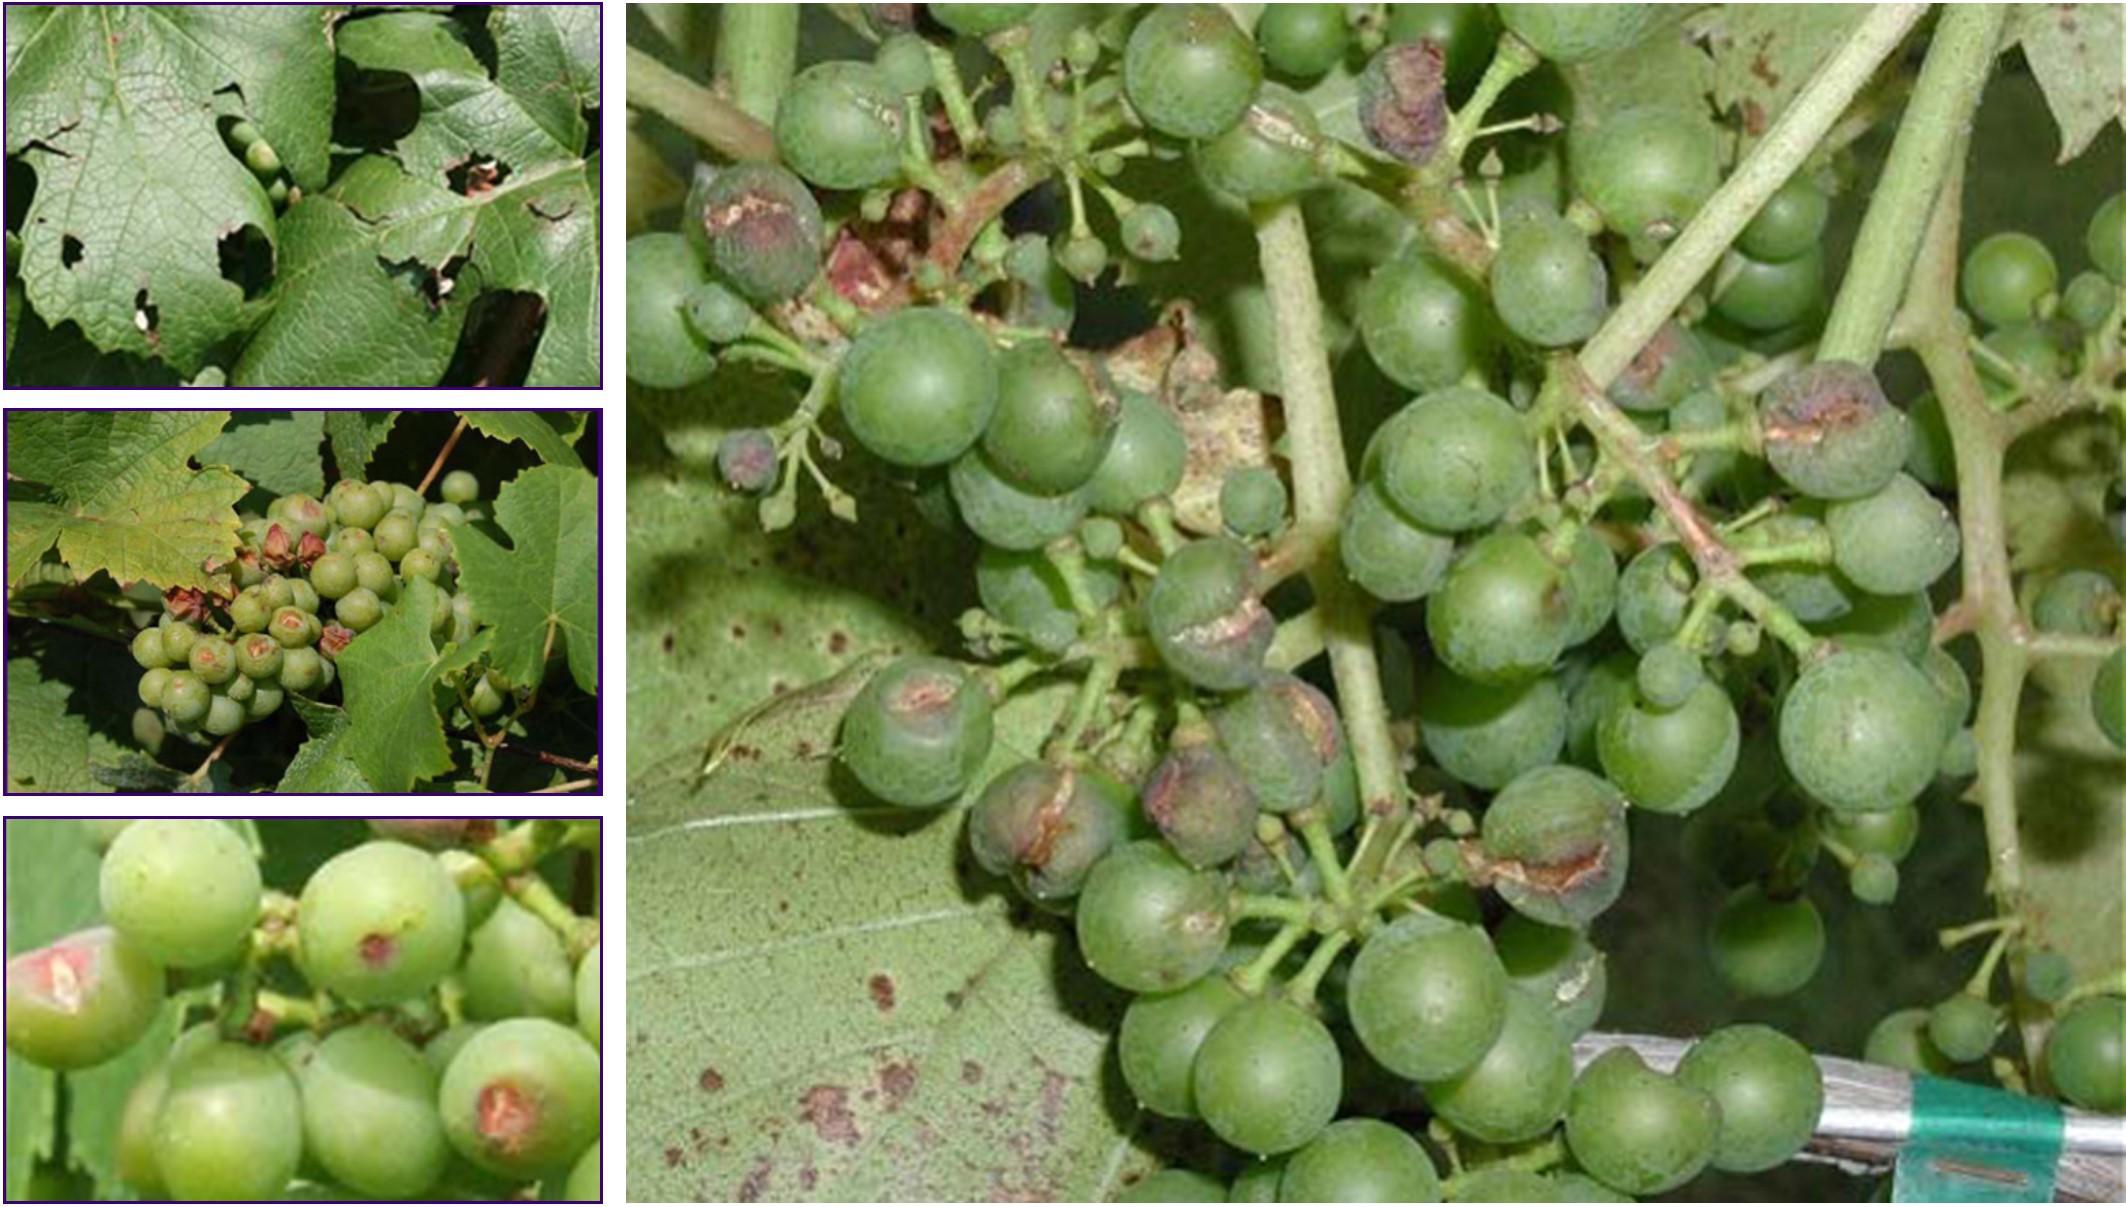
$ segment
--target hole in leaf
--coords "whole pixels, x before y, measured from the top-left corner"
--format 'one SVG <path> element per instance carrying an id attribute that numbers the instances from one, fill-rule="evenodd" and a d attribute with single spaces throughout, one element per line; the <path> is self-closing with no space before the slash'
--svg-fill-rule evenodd
<path id="1" fill-rule="evenodd" d="M 447 169 L 446 180 L 451 191 L 462 196 L 477 197 L 491 192 L 507 179 L 511 171 L 507 164 L 488 156 L 477 154 Z"/>
<path id="2" fill-rule="evenodd" d="M 523 386 L 542 336 L 547 314 L 544 300 L 537 294 L 518 291 L 488 291 L 473 302 L 451 362 L 439 384 L 445 386 Z"/>
<path id="3" fill-rule="evenodd" d="M 242 288 L 244 300 L 251 300 L 263 294 L 270 286 L 273 273 L 273 247 L 258 227 L 248 224 L 224 236 L 216 243 L 220 276 Z"/>
<path id="4" fill-rule="evenodd" d="M 586 106 L 581 111 L 587 130 L 586 146 L 583 152 L 583 158 L 588 158 L 600 151 L 602 127 L 600 106 Z"/>
<path id="5" fill-rule="evenodd" d="M 62 236 L 61 253 L 61 262 L 63 267 L 71 269 L 82 259 L 85 251 L 82 241 L 70 234 Z"/>
<path id="6" fill-rule="evenodd" d="M 134 323 L 136 328 L 152 340 L 156 338 L 159 327 L 159 308 L 150 302 L 147 290 L 143 289 L 137 292 L 134 301 Z"/>
<path id="7" fill-rule="evenodd" d="M 332 141 L 336 147 L 380 150 L 388 148 L 414 130 L 421 113 L 420 92 L 411 77 L 403 72 L 362 70 L 345 59 L 337 60 L 338 101 L 334 110 Z"/>
<path id="8" fill-rule="evenodd" d="M 34 197 L 38 181 L 35 169 L 22 158 L 10 158 L 6 161 L 5 182 L 5 230 L 12 232 L 21 230 Z"/>

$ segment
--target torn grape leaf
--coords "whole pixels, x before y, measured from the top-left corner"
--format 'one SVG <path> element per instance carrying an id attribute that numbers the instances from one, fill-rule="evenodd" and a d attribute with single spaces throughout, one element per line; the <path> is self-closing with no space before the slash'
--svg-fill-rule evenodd
<path id="1" fill-rule="evenodd" d="M 236 412 L 227 428 L 199 453 L 201 463 L 225 465 L 272 495 L 303 493 L 322 497 L 325 487 L 321 450 L 326 411 L 311 410 L 287 412 Z"/>
<path id="2" fill-rule="evenodd" d="M 495 439 L 521 441 L 547 463 L 568 466 L 580 466 L 582 462 L 572 445 L 583 431 L 581 413 L 518 411 L 468 411 L 460 413 L 468 425 Z"/>
<path id="3" fill-rule="evenodd" d="M 2126 15 L 2117 4 L 2045 4 L 2013 6 L 2003 43 L 2020 46 L 2057 125 L 2061 141 L 2057 161 L 2064 164 L 2088 149 L 2107 124 L 2117 120 L 2126 129 L 2126 28 Z"/>
<path id="4" fill-rule="evenodd" d="M 347 711 L 291 693 L 286 700 L 303 722 L 309 736 L 295 754 L 275 790 L 279 792 L 335 793 L 340 792 L 374 793 L 378 790 L 362 773 L 347 748 L 351 724 Z"/>
<path id="5" fill-rule="evenodd" d="M 324 182 L 334 90 L 333 59 L 323 7 L 251 5 L 62 6 L 8 12 L 11 62 L 7 76 L 6 151 L 36 172 L 37 186 L 22 224 L 21 278 L 31 305 L 53 328 L 72 320 L 95 348 L 165 361 L 185 377 L 194 376 L 217 346 L 258 326 L 271 305 L 222 275 L 218 246 L 221 238 L 249 225 L 270 244 L 279 243 L 274 213 L 263 186 L 227 148 L 217 127 L 214 95 L 233 86 L 250 102 L 254 121 L 299 183 L 315 188 Z"/>
<path id="6" fill-rule="evenodd" d="M 370 462 L 389 435 L 397 418 L 397 412 L 330 411 L 326 413 L 324 430 L 329 441 L 335 467 L 339 476 L 345 478 L 364 478 Z"/>

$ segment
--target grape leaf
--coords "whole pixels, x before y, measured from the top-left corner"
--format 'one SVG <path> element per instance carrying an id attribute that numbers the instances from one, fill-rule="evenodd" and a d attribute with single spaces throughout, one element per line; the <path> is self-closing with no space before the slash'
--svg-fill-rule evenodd
<path id="1" fill-rule="evenodd" d="M 417 577 L 406 585 L 398 601 L 382 620 L 350 642 L 337 658 L 351 731 L 343 739 L 350 758 L 378 792 L 405 792 L 421 781 L 449 770 L 452 765 L 434 695 L 443 676 L 468 665 L 487 649 L 490 633 L 483 631 L 464 644 L 436 649 L 429 629 L 438 587 Z"/>
<path id="2" fill-rule="evenodd" d="M 629 1190 L 648 1200 L 1103 1200 L 1147 1160 L 1130 1138 L 1138 1117 L 1107 1066 L 1109 1038 L 1126 998 L 1084 970 L 1056 919 L 1028 922 L 1000 883 L 969 880 L 958 811 L 906 811 L 855 800 L 829 755 L 841 709 L 882 659 L 865 659 L 829 681 L 779 697 L 726 733 L 706 777 L 698 750 L 641 768 L 629 790 Z M 1015 697 L 1001 709 L 989 774 L 1033 754 L 1070 695 L 1067 685 Z"/>
<path id="3" fill-rule="evenodd" d="M 53 327 L 73 320 L 93 346 L 166 361 L 189 378 L 217 346 L 256 327 L 270 305 L 221 273 L 219 241 L 247 226 L 277 245 L 274 210 L 259 182 L 226 147 L 216 125 L 215 93 L 234 87 L 248 101 L 254 121 L 300 185 L 319 188 L 325 179 L 334 80 L 324 9 L 295 6 L 204 5 L 60 6 L 8 14 L 8 34 L 13 55 L 7 79 L 6 150 L 36 171 L 37 185 L 22 227 L 21 277 L 32 307 Z"/>
<path id="4" fill-rule="evenodd" d="M 14 320 L 19 324 L 19 338 L 6 363 L 6 379 L 8 386 L 177 386 L 184 379 L 167 364 L 131 353 L 102 353 L 84 337 L 78 324 L 70 321 L 51 329 L 32 308 L 23 304 Z M 21 298 L 20 284 L 9 283 L 11 305 Z"/>
<path id="5" fill-rule="evenodd" d="M 373 793 L 379 790 L 364 776 L 347 748 L 351 722 L 346 710 L 317 702 L 299 695 L 289 695 L 287 701 L 306 726 L 309 737 L 295 753 L 275 791 L 318 793 L 347 792 Z"/>
<path id="6" fill-rule="evenodd" d="M 331 411 L 326 413 L 324 430 L 330 442 L 335 467 L 340 477 L 357 478 L 364 475 L 377 450 L 388 437 L 397 418 L 396 412 Z"/>
<path id="7" fill-rule="evenodd" d="M 1739 114 L 1746 134 L 1761 135 L 1830 54 L 1841 44 L 1851 29 L 1867 12 L 1863 5 L 1728 4 L 1706 11 L 1700 27 L 1713 60 L 1713 101 L 1721 111 Z"/>
<path id="8" fill-rule="evenodd" d="M 2126 20 L 2117 4 L 2017 5 L 2012 10 L 2005 44 L 2020 45 L 2058 126 L 2061 143 L 2057 161 L 2064 163 L 2085 151 L 2109 122 L 2117 121 L 2126 129 L 2126 39 Z"/>
<path id="9" fill-rule="evenodd" d="M 521 441 L 547 463 L 568 466 L 579 466 L 583 463 L 571 444 L 583 431 L 580 412 L 468 411 L 461 414 L 471 427 L 497 439 Z"/>
<path id="10" fill-rule="evenodd" d="M 452 18 L 427 12 L 380 13 L 348 21 L 337 30 L 337 49 L 357 69 L 410 76 L 422 97 L 422 115 L 385 155 L 358 160 L 326 192 L 289 211 L 283 223 L 283 264 L 273 316 L 247 348 L 232 377 L 237 384 L 397 384 L 441 379 L 475 297 L 500 290 L 534 294 L 546 308 L 526 381 L 530 385 L 594 385 L 598 380 L 598 156 L 585 156 L 589 133 L 583 105 L 596 102 L 595 6 L 527 9 L 495 24 L 497 76 L 491 79 Z"/>
<path id="11" fill-rule="evenodd" d="M 222 468 L 191 469 L 188 461 L 215 438 L 229 418 L 228 412 L 139 411 L 117 412 L 16 411 L 7 415 L 10 478 L 42 488 L 35 500 L 11 487 L 8 511 L 8 558 L 12 584 L 18 584 L 54 542 L 78 581 L 105 570 L 121 584 L 144 580 L 159 587 L 214 585 L 201 565 L 209 559 L 226 559 L 236 550 L 238 521 L 232 506 L 250 489 L 247 483 Z"/>
<path id="12" fill-rule="evenodd" d="M 15 657 L 7 662 L 7 747 L 8 791 L 15 792 L 105 793 L 113 790 L 95 779 L 89 770 L 92 758 L 116 758 L 123 752 L 114 742 L 92 730 L 85 718 L 68 710 L 75 689 L 69 682 L 48 676 L 35 657 Z"/>
<path id="13" fill-rule="evenodd" d="M 581 469 L 548 464 L 527 470 L 501 488 L 494 503 L 494 518 L 512 542 L 507 550 L 477 526 L 454 530 L 461 589 L 469 594 L 480 618 L 492 628 L 495 666 L 515 684 L 534 685 L 541 681 L 549 652 L 566 656 L 573 679 L 587 693 L 598 691 L 598 492 L 596 479 Z"/>
<path id="14" fill-rule="evenodd" d="M 321 496 L 325 489 L 321 449 L 326 412 L 314 410 L 289 412 L 238 412 L 222 434 L 200 451 L 201 463 L 225 465 L 247 479 L 255 486 L 276 495 L 299 493 Z"/>

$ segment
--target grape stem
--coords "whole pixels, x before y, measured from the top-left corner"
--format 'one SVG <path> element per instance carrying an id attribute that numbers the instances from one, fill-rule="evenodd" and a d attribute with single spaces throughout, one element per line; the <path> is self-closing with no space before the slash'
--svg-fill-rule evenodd
<path id="1" fill-rule="evenodd" d="M 1349 930 L 1337 930 L 1325 936 L 1309 955 L 1306 962 L 1285 988 L 1285 996 L 1288 1001 L 1304 1009 L 1312 1009 L 1320 983 L 1333 966 L 1336 959 L 1355 938 Z"/>
<path id="2" fill-rule="evenodd" d="M 577 915 L 537 871 L 527 871 L 504 879 L 504 887 L 512 899 L 551 928 L 562 938 L 572 965 L 599 941 L 599 925 L 596 920 Z"/>
<path id="3" fill-rule="evenodd" d="M 1336 530 L 1352 489 L 1322 324 L 1322 308 L 1303 213 L 1295 201 L 1257 208 L 1254 216 L 1264 281 L 1279 335 L 1276 352 L 1293 474 L 1295 524 L 1327 534 Z M 1364 810 L 1369 815 L 1397 814 L 1405 807 L 1405 791 L 1372 636 L 1372 607 L 1345 574 L 1326 537 L 1309 572 L 1347 737 L 1353 753 Z M 1372 865 L 1352 869 L 1361 879 L 1374 874 Z M 1332 864 L 1323 875 L 1343 873 Z"/>
<path id="4" fill-rule="evenodd" d="M 430 466 L 415 489 L 416 494 L 425 495 L 431 484 L 436 480 L 449 456 L 468 427 L 468 421 L 461 416 Z"/>
<path id="5" fill-rule="evenodd" d="M 627 103 L 635 109 L 657 115 L 724 156 L 738 161 L 773 161 L 778 157 L 771 128 L 709 89 L 692 82 L 635 47 L 627 47 Z"/>
<path id="6" fill-rule="evenodd" d="M 738 108 L 762 124 L 772 123 L 779 100 L 794 74 L 799 35 L 800 11 L 795 5 L 725 5 L 718 13 L 719 27 L 713 65 L 713 75 Z"/>
<path id="7" fill-rule="evenodd" d="M 1291 920 L 1280 928 L 1253 960 L 1229 975 L 1235 987 L 1248 996 L 1260 996 L 1265 990 L 1277 967 L 1313 929 L 1307 922 Z"/>
<path id="8" fill-rule="evenodd" d="M 1873 366 L 1905 289 L 1926 228 L 1913 218 L 1937 203 L 1952 157 L 1961 154 L 1971 117 L 1987 79 L 2006 14 L 2005 5 L 1947 5 L 1939 21 L 1911 98 L 1899 121 L 1895 139 L 1856 238 L 1855 248 L 1818 345 L 1817 358 Z"/>

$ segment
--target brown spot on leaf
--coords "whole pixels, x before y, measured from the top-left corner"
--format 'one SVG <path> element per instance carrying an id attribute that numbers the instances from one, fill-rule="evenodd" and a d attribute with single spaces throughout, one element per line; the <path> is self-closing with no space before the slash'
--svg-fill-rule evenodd
<path id="1" fill-rule="evenodd" d="M 738 1188 L 736 1197 L 739 1202 L 755 1202 L 760 1201 L 773 1170 L 772 1162 L 763 1157 L 747 1175 Z"/>
<path id="2" fill-rule="evenodd" d="M 663 1154 L 667 1168 L 677 1168 L 683 1164 L 684 1156 L 682 1150 L 676 1147 L 666 1147 Z"/>
<path id="3" fill-rule="evenodd" d="M 912 1063 L 896 1062 L 885 1065 L 880 1071 L 880 1086 L 886 1096 L 886 1111 L 896 1111 L 914 1090 L 917 1080 L 916 1069 Z"/>
<path id="4" fill-rule="evenodd" d="M 875 1007 L 882 1013 L 892 1013 L 896 1003 L 896 991 L 893 979 L 885 973 L 878 973 L 870 977 L 867 985 L 869 993 Z"/>
<path id="5" fill-rule="evenodd" d="M 980 1064 L 971 1060 L 963 1062 L 960 1073 L 962 1082 L 970 1085 L 979 1083 L 982 1079 L 984 1073 L 983 1068 Z"/>
<path id="6" fill-rule="evenodd" d="M 698 1084 L 704 1092 L 712 1093 L 721 1091 L 725 1085 L 725 1079 L 716 1068 L 704 1068 L 699 1077 Z"/>
<path id="7" fill-rule="evenodd" d="M 848 1105 L 849 1093 L 844 1087 L 820 1084 L 812 1086 L 801 1095 L 799 1119 L 811 1125 L 821 1141 L 853 1146 L 860 1140 L 860 1134 Z"/>

